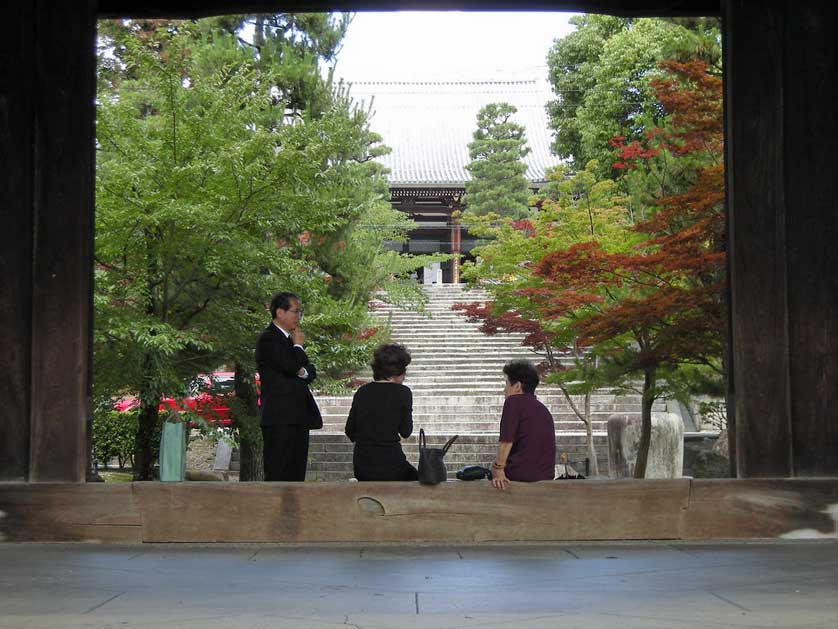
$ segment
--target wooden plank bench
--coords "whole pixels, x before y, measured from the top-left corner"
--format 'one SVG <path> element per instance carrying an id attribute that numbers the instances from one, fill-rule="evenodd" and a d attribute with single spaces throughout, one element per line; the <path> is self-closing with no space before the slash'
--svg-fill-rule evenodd
<path id="1" fill-rule="evenodd" d="M 0 483 L 0 540 L 12 541 L 180 542 L 389 543 L 460 543 L 587 540 L 710 539 L 797 537 L 838 537 L 838 479 L 698 480 L 688 478 L 671 480 L 597 480 L 514 483 L 505 491 L 494 490 L 488 481 L 450 482 L 431 487 L 412 483 L 228 483 L 209 482 L 97 484 L 46 484 Z"/>

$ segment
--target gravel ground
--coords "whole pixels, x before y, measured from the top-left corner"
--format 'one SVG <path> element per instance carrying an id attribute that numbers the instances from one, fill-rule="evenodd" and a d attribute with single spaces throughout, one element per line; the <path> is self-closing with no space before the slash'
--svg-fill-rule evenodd
<path id="1" fill-rule="evenodd" d="M 186 467 L 191 470 L 206 471 L 212 471 L 215 459 L 217 446 L 217 442 L 207 437 L 202 435 L 198 431 L 193 431 L 189 440 L 186 456 Z"/>

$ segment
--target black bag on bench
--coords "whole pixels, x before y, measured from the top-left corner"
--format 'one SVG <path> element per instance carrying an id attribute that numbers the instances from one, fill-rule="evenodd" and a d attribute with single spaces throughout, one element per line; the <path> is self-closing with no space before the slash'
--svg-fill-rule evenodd
<path id="1" fill-rule="evenodd" d="M 490 469 L 479 465 L 471 465 L 463 468 L 456 473 L 457 480 L 466 481 L 486 479 L 492 480 L 492 474 Z"/>
<path id="2" fill-rule="evenodd" d="M 419 442 L 418 481 L 422 484 L 438 484 L 447 480 L 447 473 L 443 457 L 454 442 L 458 437 L 458 435 L 453 436 L 442 448 L 428 448 L 426 442 L 424 430 L 420 428 Z"/>

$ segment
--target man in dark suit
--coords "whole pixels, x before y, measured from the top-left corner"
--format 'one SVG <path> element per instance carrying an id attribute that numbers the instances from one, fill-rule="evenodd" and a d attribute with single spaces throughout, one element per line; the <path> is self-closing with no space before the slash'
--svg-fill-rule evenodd
<path id="1" fill-rule="evenodd" d="M 258 337 L 256 348 L 256 362 L 260 377 L 261 425 L 264 445 L 263 456 L 266 481 L 305 481 L 309 442 L 309 430 L 322 428 L 322 417 L 308 385 L 316 378 L 316 369 L 309 361 L 303 348 L 305 336 L 299 325 L 303 312 L 299 298 L 291 292 L 281 292 L 273 297 L 270 307 L 272 322 Z"/>

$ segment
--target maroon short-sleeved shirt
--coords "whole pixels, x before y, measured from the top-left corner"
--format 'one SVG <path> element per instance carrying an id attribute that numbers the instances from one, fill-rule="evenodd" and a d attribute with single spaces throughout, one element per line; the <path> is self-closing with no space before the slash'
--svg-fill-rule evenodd
<path id="1" fill-rule="evenodd" d="M 500 426 L 500 441 L 514 443 L 506 463 L 505 474 L 511 481 L 529 481 L 550 480 L 554 479 L 555 463 L 555 431 L 553 417 L 547 408 L 533 394 L 523 393 L 507 397 L 504 404 Z"/>

